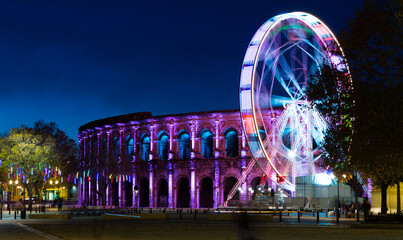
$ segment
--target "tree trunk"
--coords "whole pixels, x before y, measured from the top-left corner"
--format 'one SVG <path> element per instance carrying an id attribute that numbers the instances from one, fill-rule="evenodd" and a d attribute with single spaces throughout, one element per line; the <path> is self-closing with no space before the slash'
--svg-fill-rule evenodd
<path id="1" fill-rule="evenodd" d="M 400 200 L 401 202 L 400 195 L 400 181 L 398 181 L 397 184 L 397 213 L 398 215 L 401 213 L 401 209 Z"/>
<path id="2" fill-rule="evenodd" d="M 32 184 L 31 182 L 30 184 L 26 185 L 27 193 L 28 191 L 29 203 L 28 210 L 31 210 L 32 208 L 32 197 L 33 193 Z M 25 208 L 25 205 L 24 206 Z"/>
<path id="3" fill-rule="evenodd" d="M 388 185 L 386 184 L 382 184 L 381 187 L 381 214 L 387 214 L 387 191 Z"/>

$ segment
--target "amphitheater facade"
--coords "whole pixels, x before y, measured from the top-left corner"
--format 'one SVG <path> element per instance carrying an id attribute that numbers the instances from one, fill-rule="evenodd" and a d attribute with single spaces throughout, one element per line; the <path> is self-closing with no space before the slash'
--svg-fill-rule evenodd
<path id="1" fill-rule="evenodd" d="M 227 199 L 229 193 L 246 168 L 250 161 L 254 161 L 248 149 L 247 142 L 243 132 L 239 111 L 235 110 L 218 111 L 154 116 L 149 112 L 135 113 L 98 120 L 88 123 L 80 127 L 78 136 L 79 148 L 80 170 L 77 174 L 79 197 L 79 204 L 94 205 L 145 207 L 214 208 L 223 204 Z M 245 203 L 254 199 L 256 191 L 262 176 L 262 171 L 255 166 L 251 171 L 244 184 L 240 185 L 239 189 L 231 200 L 232 204 Z M 268 123 L 273 123 L 276 112 L 267 116 Z"/>

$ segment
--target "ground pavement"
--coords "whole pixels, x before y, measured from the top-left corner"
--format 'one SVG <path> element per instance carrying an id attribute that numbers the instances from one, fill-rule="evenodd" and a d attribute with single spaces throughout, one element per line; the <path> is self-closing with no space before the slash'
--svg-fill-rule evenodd
<path id="1" fill-rule="evenodd" d="M 199 214 L 195 220 L 193 214 L 183 214 L 181 219 L 177 214 L 171 213 L 169 219 L 151 220 L 141 219 L 119 220 L 103 219 L 99 216 L 83 216 L 65 220 L 42 220 L 32 219 L 22 220 L 6 219 L 0 220 L 0 240 L 17 239 L 49 239 L 53 240 L 68 239 L 146 239 L 173 239 L 177 240 L 186 239 L 196 240 L 201 239 L 207 239 L 211 240 L 218 239 L 249 239 L 283 239 L 287 240 L 300 239 L 338 240 L 363 239 L 367 240 L 376 239 L 402 239 L 403 233 L 403 227 L 393 230 L 389 229 L 373 229 L 379 225 L 369 225 L 369 227 L 356 229 L 357 226 L 365 227 L 369 224 L 355 223 L 354 221 L 342 218 L 340 224 L 336 224 L 333 218 L 323 219 L 320 224 L 316 224 L 316 217 L 303 217 L 300 224 L 295 217 L 283 216 L 283 222 L 279 223 L 279 218 L 275 217 L 273 222 L 246 222 L 212 221 L 207 219 L 207 215 Z M 389 225 L 381 225 L 385 228 Z"/>

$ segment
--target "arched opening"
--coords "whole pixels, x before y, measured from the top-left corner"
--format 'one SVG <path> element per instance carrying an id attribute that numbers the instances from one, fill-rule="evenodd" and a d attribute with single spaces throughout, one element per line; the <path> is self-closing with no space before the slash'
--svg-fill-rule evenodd
<path id="1" fill-rule="evenodd" d="M 212 133 L 208 130 L 203 130 L 201 133 L 201 138 L 202 156 L 205 158 L 211 158 L 213 155 L 213 137 Z"/>
<path id="2" fill-rule="evenodd" d="M 213 206 L 213 182 L 211 178 L 207 177 L 206 177 L 202 179 L 200 186 L 201 186 L 200 193 L 200 207 L 203 208 L 212 208 Z"/>
<path id="3" fill-rule="evenodd" d="M 118 181 L 114 179 L 112 182 L 112 205 L 115 206 L 119 206 L 119 200 L 118 189 L 119 185 Z"/>
<path id="4" fill-rule="evenodd" d="M 235 185 L 237 181 L 237 178 L 233 177 L 228 177 L 230 178 L 225 179 L 224 184 L 224 201 L 226 201 L 228 197 L 228 195 L 232 189 Z M 235 194 L 232 198 L 231 200 L 239 200 L 239 191 L 237 190 Z"/>
<path id="5" fill-rule="evenodd" d="M 177 207 L 182 208 L 189 208 L 190 204 L 190 190 L 189 181 L 186 177 L 182 177 L 178 182 L 177 187 Z"/>
<path id="6" fill-rule="evenodd" d="M 157 201 L 157 207 L 168 207 L 168 183 L 165 179 L 161 179 L 158 186 Z"/>
<path id="7" fill-rule="evenodd" d="M 258 188 L 260 184 L 261 178 L 262 177 L 255 177 L 251 182 L 250 187 L 253 191 L 253 193 L 251 193 L 251 199 L 254 200 L 255 200 L 258 193 Z"/>
<path id="8" fill-rule="evenodd" d="M 159 158 L 162 160 L 167 160 L 168 158 L 169 142 L 169 138 L 167 133 L 165 132 L 161 132 L 159 135 L 158 139 L 159 141 Z"/>
<path id="9" fill-rule="evenodd" d="M 149 205 L 149 180 L 144 178 L 144 179 L 141 180 L 139 190 L 139 206 L 142 207 L 148 207 Z"/>
<path id="10" fill-rule="evenodd" d="M 141 139 L 141 158 L 143 161 L 147 161 L 149 160 L 150 146 L 150 137 L 148 135 L 144 134 Z"/>
<path id="11" fill-rule="evenodd" d="M 133 160 L 134 148 L 134 142 L 133 137 L 131 137 L 130 135 L 126 137 L 127 150 L 126 154 L 127 152 L 127 161 L 130 162 Z"/>
<path id="12" fill-rule="evenodd" d="M 125 189 L 125 206 L 132 206 L 133 200 L 133 193 L 132 189 L 133 191 L 132 181 L 126 181 L 124 185 Z"/>
<path id="13" fill-rule="evenodd" d="M 238 156 L 238 134 L 235 130 L 231 130 L 231 129 L 227 131 L 225 135 L 226 151 L 226 156 L 229 157 L 234 157 Z"/>
<path id="14" fill-rule="evenodd" d="M 91 156 L 90 147 L 90 140 L 88 139 L 86 139 L 85 152 L 85 158 L 87 161 L 88 163 L 89 161 Z"/>
<path id="15" fill-rule="evenodd" d="M 101 148 L 102 153 L 101 156 L 102 160 L 105 162 L 107 158 L 107 151 L 108 153 L 107 144 L 107 139 L 105 138 L 103 138 Z"/>
<path id="16" fill-rule="evenodd" d="M 190 157 L 190 138 L 189 134 L 185 131 L 181 131 L 179 137 L 179 157 L 182 159 L 189 159 Z"/>
<path id="17" fill-rule="evenodd" d="M 118 137 L 116 137 L 113 139 L 112 150 L 112 159 L 116 162 L 120 161 L 119 160 L 120 154 L 120 142 Z"/>
<path id="18" fill-rule="evenodd" d="M 92 152 L 91 156 L 92 154 L 92 157 L 94 160 L 98 158 L 98 141 L 96 140 L 95 139 L 92 143 L 91 152 Z"/>

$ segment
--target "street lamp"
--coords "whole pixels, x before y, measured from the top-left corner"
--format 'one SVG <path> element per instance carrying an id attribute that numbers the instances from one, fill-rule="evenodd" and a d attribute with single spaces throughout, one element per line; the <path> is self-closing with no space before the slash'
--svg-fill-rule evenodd
<path id="1" fill-rule="evenodd" d="M 135 199 L 136 208 L 138 205 L 138 194 L 139 188 L 136 184 L 134 187 Z"/>
<path id="2" fill-rule="evenodd" d="M 56 193 L 56 196 L 58 192 L 59 194 L 60 195 L 59 187 L 59 183 L 57 179 L 55 182 L 55 186 L 56 184 L 58 188 L 58 191 Z M 56 197 L 57 199 L 57 196 Z M 60 197 L 60 196 L 59 196 L 59 197 Z"/>
<path id="3" fill-rule="evenodd" d="M 54 199 L 54 191 L 53 180 L 50 180 L 50 183 L 52 187 L 52 195 Z M 50 198 L 49 196 L 49 200 L 52 200 Z"/>

